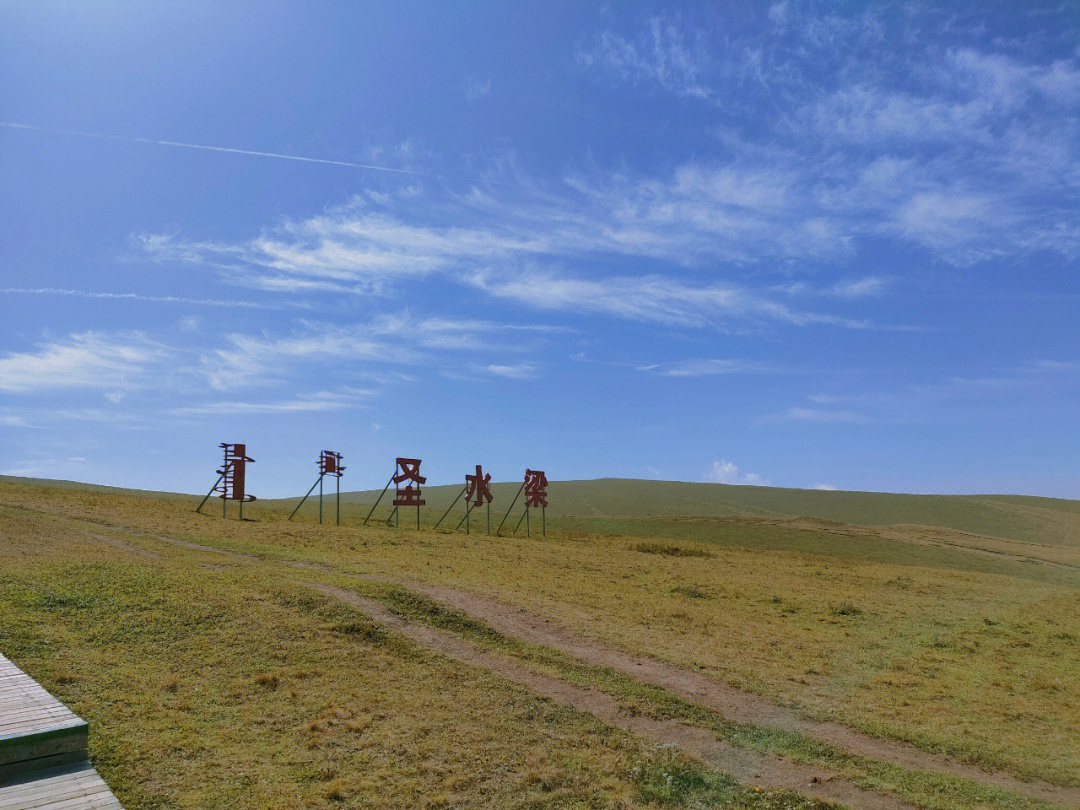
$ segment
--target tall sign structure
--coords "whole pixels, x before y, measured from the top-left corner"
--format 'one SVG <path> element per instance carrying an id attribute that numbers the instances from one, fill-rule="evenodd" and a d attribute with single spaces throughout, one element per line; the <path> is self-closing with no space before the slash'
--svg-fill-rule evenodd
<path id="1" fill-rule="evenodd" d="M 340 479 L 345 468 L 341 463 L 343 458 L 342 454 L 329 450 L 322 450 L 317 461 L 319 468 L 318 478 L 289 516 L 290 521 L 315 488 L 319 486 L 319 523 L 323 523 L 323 481 L 325 476 L 329 475 L 336 479 L 336 523 L 340 526 Z"/>
<path id="2" fill-rule="evenodd" d="M 490 536 L 490 504 L 493 498 L 488 485 L 491 478 L 490 474 L 484 474 L 482 466 L 478 464 L 475 469 L 475 474 L 465 476 L 465 487 L 466 513 L 463 519 L 466 525 L 466 530 L 469 534 L 469 517 L 473 508 L 482 506 L 487 503 L 487 531 Z"/>
<path id="3" fill-rule="evenodd" d="M 399 507 L 416 506 L 416 525 L 418 531 L 420 527 L 420 508 L 427 502 L 421 498 L 421 485 L 426 483 L 426 477 L 420 475 L 421 460 L 397 457 L 395 468 L 395 474 L 392 480 L 395 485 L 395 498 L 392 502 L 398 515 L 400 516 Z M 406 484 L 404 488 L 400 487 L 402 483 Z"/>
<path id="4" fill-rule="evenodd" d="M 392 503 L 394 508 L 387 520 L 388 524 L 393 519 L 396 526 L 400 526 L 400 506 L 415 506 L 417 510 L 417 529 L 420 529 L 420 507 L 427 503 L 421 497 L 421 485 L 426 483 L 426 478 L 420 474 L 421 459 L 397 457 L 393 473 L 363 522 L 366 525 L 391 484 L 395 484 L 395 496 Z M 402 483 L 407 484 L 403 488 Z"/>
<path id="5" fill-rule="evenodd" d="M 546 511 L 548 482 L 544 471 L 526 469 L 524 487 L 526 497 L 525 508 L 527 535 L 531 536 L 529 525 L 529 512 L 531 508 L 540 507 L 542 515 L 542 533 L 546 538 Z"/>
<path id="6" fill-rule="evenodd" d="M 496 533 L 497 537 L 506 521 L 523 490 L 525 494 L 525 509 L 514 530 L 515 536 L 523 520 L 526 524 L 527 535 L 531 536 L 530 525 L 530 509 L 540 507 L 542 514 L 542 523 L 544 536 L 546 536 L 546 513 L 548 480 L 544 471 L 526 469 L 524 480 L 513 500 L 498 528 Z"/>
<path id="7" fill-rule="evenodd" d="M 246 463 L 254 463 L 254 459 L 246 457 L 246 445 L 238 443 L 220 443 L 224 457 L 222 468 L 217 470 L 218 479 L 195 511 L 200 512 L 207 499 L 216 492 L 221 493 L 217 496 L 222 499 L 223 517 L 227 517 L 227 501 L 232 500 L 239 502 L 239 518 L 243 518 L 243 503 L 256 500 L 255 496 L 246 493 Z"/>

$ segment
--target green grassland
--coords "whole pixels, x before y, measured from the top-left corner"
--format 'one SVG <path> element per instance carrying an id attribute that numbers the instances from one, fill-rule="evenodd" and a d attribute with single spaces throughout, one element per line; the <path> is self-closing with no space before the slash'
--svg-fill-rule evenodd
<path id="1" fill-rule="evenodd" d="M 128 807 L 370 806 L 583 807 L 681 806 L 762 807 L 809 806 L 805 798 L 756 792 L 719 773 L 480 671 L 423 650 L 304 586 L 298 576 L 357 591 L 398 613 L 442 627 L 556 677 L 612 693 L 631 710 L 702 726 L 738 746 L 828 766 L 849 779 L 927 809 L 1039 806 L 1008 792 L 848 755 L 768 727 L 742 726 L 622 675 L 493 633 L 479 619 L 448 612 L 413 595 L 409 584 L 454 588 L 492 599 L 618 649 L 703 674 L 816 720 L 834 720 L 876 738 L 901 741 L 981 768 L 1066 786 L 1080 784 L 1080 569 L 1071 562 L 1080 542 L 1067 528 L 1080 514 L 1075 503 L 1006 497 L 887 496 L 654 482 L 560 482 L 551 486 L 548 537 L 500 538 L 455 532 L 356 525 L 375 494 L 350 492 L 343 527 L 316 524 L 312 506 L 288 523 L 292 502 L 259 501 L 238 520 L 221 521 L 217 502 L 197 516 L 192 496 L 160 498 L 125 491 L 3 479 L 0 489 L 0 648 L 91 721 L 94 760 Z M 457 488 L 429 488 L 425 525 L 437 518 Z M 238 560 L 176 544 L 176 540 L 248 555 Z M 517 486 L 499 484 L 495 503 L 508 505 Z"/>
<path id="2" fill-rule="evenodd" d="M 550 484 L 548 517 L 557 522 L 564 518 L 602 521 L 607 519 L 658 516 L 689 516 L 712 517 L 747 516 L 782 518 L 809 516 L 852 524 L 875 525 L 925 525 L 1019 541 L 1080 546 L 1080 502 L 1020 496 L 970 495 L 916 495 L 862 492 L 827 491 L 627 479 L 600 479 L 580 481 L 555 481 Z M 461 489 L 456 486 L 425 488 L 426 513 L 441 514 Z M 377 492 L 351 492 L 342 494 L 342 503 L 358 511 L 374 503 Z M 499 483 L 492 486 L 496 504 L 504 511 L 510 504 L 519 484 Z M 280 502 L 295 505 L 296 499 Z"/>
<path id="3" fill-rule="evenodd" d="M 934 495 L 812 490 L 686 482 L 627 479 L 551 481 L 547 517 L 557 526 L 570 519 L 573 526 L 603 528 L 604 521 L 656 517 L 733 517 L 792 518 L 805 516 L 851 524 L 873 526 L 932 526 L 978 535 L 1075 550 L 1080 547 L 1080 501 L 1013 495 Z M 432 525 L 462 489 L 457 485 L 424 487 L 423 524 Z M 344 491 L 341 496 L 344 512 L 350 520 L 366 515 L 380 491 Z M 0 477 L 0 481 L 15 481 L 101 492 L 132 493 L 136 491 L 71 482 Z M 501 517 L 519 489 L 519 483 L 503 482 L 490 485 L 495 498 L 494 514 Z M 260 501 L 250 508 L 290 509 L 300 500 L 296 498 Z M 139 494 L 191 500 L 197 496 L 138 490 Z M 311 500 L 304 507 L 309 512 L 315 507 Z"/>

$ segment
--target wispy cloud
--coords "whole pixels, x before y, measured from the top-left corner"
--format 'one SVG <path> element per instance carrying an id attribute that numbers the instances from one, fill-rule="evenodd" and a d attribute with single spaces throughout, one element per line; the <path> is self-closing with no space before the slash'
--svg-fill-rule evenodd
<path id="1" fill-rule="evenodd" d="M 70 388 L 119 389 L 135 384 L 149 365 L 163 359 L 167 353 L 166 348 L 138 332 L 109 335 L 97 332 L 85 332 L 42 343 L 34 351 L 9 353 L 0 358 L 0 391 L 7 393 L 30 393 L 39 391 Z"/>
<path id="2" fill-rule="evenodd" d="M 1 475 L 28 477 L 38 477 L 60 473 L 69 472 L 75 470 L 88 461 L 83 457 L 69 457 L 67 458 L 50 458 L 16 462 L 14 466 L 0 470 Z"/>
<path id="3" fill-rule="evenodd" d="M 799 212 L 818 221 L 835 256 L 840 238 L 889 237 L 924 248 L 945 263 L 963 266 L 998 258 L 1048 251 L 1069 257 L 1080 255 L 1080 225 L 1073 213 L 1080 205 L 1080 141 L 1075 137 L 1080 101 L 1080 53 L 1054 58 L 1003 42 L 947 47 L 924 31 L 939 25 L 957 31 L 953 12 L 921 6 L 916 15 L 899 6 L 872 5 L 857 13 L 831 12 L 813 4 L 790 2 L 770 6 L 771 31 L 740 29 L 738 25 L 713 26 L 672 17 L 643 20 L 631 34 L 605 29 L 578 61 L 611 80 L 725 105 L 725 124 L 717 130 L 731 165 L 747 175 L 774 178 L 769 199 L 779 201 L 787 222 L 793 218 L 782 202 L 797 201 Z M 762 84 L 777 103 L 738 107 L 749 81 Z M 769 131 L 768 142 L 739 133 Z"/>
<path id="4" fill-rule="evenodd" d="M 830 315 L 794 310 L 742 287 L 683 283 L 665 276 L 621 277 L 592 280 L 571 277 L 540 271 L 518 273 L 510 275 L 478 273 L 471 280 L 473 285 L 498 298 L 511 299 L 540 309 L 603 313 L 633 320 L 697 327 L 731 328 L 737 323 L 747 321 L 780 321 L 795 325 L 826 323 L 861 328 L 865 323 Z"/>
<path id="5" fill-rule="evenodd" d="M 765 368 L 759 363 L 738 359 L 727 359 L 710 358 L 706 359 L 695 359 L 680 361 L 666 365 L 657 364 L 638 368 L 642 370 L 655 371 L 665 376 L 678 377 L 695 377 L 753 372 L 761 371 Z"/>
<path id="6" fill-rule="evenodd" d="M 462 88 L 465 95 L 468 100 L 472 101 L 487 95 L 490 93 L 492 84 L 490 79 L 482 81 L 473 76 L 467 76 L 462 83 Z"/>
<path id="7" fill-rule="evenodd" d="M 519 380 L 527 380 L 532 379 L 536 376 L 537 368 L 535 364 L 530 362 L 523 362 L 511 365 L 501 364 L 490 364 L 482 368 L 486 373 L 500 377 Z"/>
<path id="8" fill-rule="evenodd" d="M 172 296 L 156 296 L 132 293 L 99 292 L 70 289 L 46 288 L 0 288 L 0 294 L 54 295 L 93 299 L 109 299 L 148 302 L 175 303 L 188 305 L 236 308 L 279 310 L 288 307 L 308 307 L 303 302 L 273 303 L 262 303 L 240 300 L 198 299 Z"/>
<path id="9" fill-rule="evenodd" d="M 272 401 L 221 401 L 200 405 L 177 408 L 173 412 L 178 415 L 233 415 L 288 414 L 306 412 L 318 412 L 342 410 L 352 408 L 371 399 L 377 393 L 372 390 L 345 388 L 337 392 L 323 391 L 307 394 L 302 394 L 289 399 Z"/>
<path id="10" fill-rule="evenodd" d="M 202 372 L 214 388 L 222 390 L 238 387 L 276 383 L 298 365 L 336 365 L 348 360 L 347 376 L 375 374 L 381 382 L 404 379 L 398 371 L 390 377 L 378 369 L 396 365 L 416 365 L 426 362 L 433 354 L 509 350 L 513 344 L 492 337 L 555 331 L 543 325 L 504 323 L 473 319 L 417 318 L 403 313 L 382 316 L 364 324 L 342 325 L 301 320 L 298 330 L 286 336 L 254 335 L 236 333 L 226 336 L 225 346 L 210 353 L 202 362 Z"/>
<path id="11" fill-rule="evenodd" d="M 829 408 L 818 408 L 792 407 L 786 413 L 787 418 L 795 421 L 837 424 L 859 424 L 870 421 L 868 417 L 853 410 Z"/>
<path id="12" fill-rule="evenodd" d="M 690 35 L 674 22 L 655 17 L 649 21 L 646 30 L 633 38 L 608 30 L 602 31 L 596 38 L 591 48 L 578 51 L 578 61 L 620 81 L 628 81 L 647 89 L 659 88 L 679 95 L 708 100 L 715 92 L 708 86 L 705 75 L 712 63 L 704 38 Z"/>
<path id="13" fill-rule="evenodd" d="M 364 195 L 315 217 L 287 221 L 245 242 L 227 244 L 185 241 L 168 235 L 144 235 L 136 241 L 146 253 L 162 261 L 196 262 L 223 270 L 222 279 L 277 291 L 330 290 L 351 293 L 395 293 L 415 279 L 435 274 L 445 281 L 477 287 L 498 298 L 511 298 L 541 309 L 598 312 L 625 318 L 667 323 L 684 322 L 701 327 L 723 325 L 740 318 L 803 325 L 818 323 L 863 327 L 858 320 L 797 309 L 770 299 L 771 291 L 733 282 L 706 283 L 681 276 L 684 267 L 695 269 L 720 258 L 731 262 L 846 252 L 848 240 L 823 219 L 790 217 L 798 202 L 773 192 L 779 178 L 724 169 L 684 167 L 663 183 L 615 179 L 599 185 L 578 177 L 568 179 L 559 197 L 536 191 L 534 205 L 523 199 L 501 199 L 477 192 L 458 199 L 450 211 L 414 198 L 383 200 Z M 567 261 L 609 264 L 605 257 L 638 256 L 663 262 L 668 273 L 630 276 L 600 271 L 571 275 L 562 268 Z"/>
<path id="14" fill-rule="evenodd" d="M 706 482 L 736 485 L 771 486 L 771 482 L 766 478 L 755 473 L 742 471 L 735 463 L 725 460 L 713 462 L 705 477 Z"/>

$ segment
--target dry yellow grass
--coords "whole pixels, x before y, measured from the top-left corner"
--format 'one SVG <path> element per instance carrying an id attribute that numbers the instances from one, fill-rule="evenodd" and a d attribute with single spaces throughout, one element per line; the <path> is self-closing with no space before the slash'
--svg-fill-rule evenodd
<path id="1" fill-rule="evenodd" d="M 756 550 L 681 540 L 679 547 L 707 549 L 710 556 L 680 556 L 636 550 L 641 540 L 601 534 L 554 532 L 545 540 L 510 539 L 284 522 L 282 513 L 262 512 L 259 521 L 241 523 L 194 515 L 185 503 L 0 484 L 0 502 L 280 558 L 322 563 L 341 570 L 467 589 L 554 618 L 569 629 L 625 649 L 695 669 L 818 716 L 833 717 L 876 734 L 899 738 L 975 761 L 1066 784 L 1080 783 L 1080 593 L 1074 585 L 1040 582 L 1028 576 L 966 570 L 961 566 L 859 559 L 859 549 L 874 538 L 841 536 L 829 540 L 852 544 L 842 555 Z M 795 529 L 763 524 L 754 528 L 769 538 Z M 124 541 L 161 552 L 162 545 L 132 537 Z"/>

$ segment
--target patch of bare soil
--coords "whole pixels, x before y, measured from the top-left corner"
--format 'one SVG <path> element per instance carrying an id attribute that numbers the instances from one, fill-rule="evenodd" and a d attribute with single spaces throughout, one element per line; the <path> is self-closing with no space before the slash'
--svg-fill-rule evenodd
<path id="1" fill-rule="evenodd" d="M 1026 782 L 1005 773 L 991 773 L 941 754 L 929 753 L 902 743 L 874 738 L 835 722 L 817 722 L 806 719 L 761 697 L 719 682 L 703 674 L 649 658 L 631 655 L 602 643 L 577 636 L 551 621 L 488 598 L 446 586 L 401 582 L 404 586 L 435 599 L 486 623 L 501 634 L 553 648 L 591 664 L 606 666 L 642 681 L 662 688 L 716 712 L 728 721 L 785 729 L 848 751 L 915 770 L 942 772 L 1065 806 L 1080 806 L 1080 789 L 1038 781 Z"/>
<path id="2" fill-rule="evenodd" d="M 744 783 L 771 789 L 793 790 L 814 798 L 872 810 L 897 810 L 910 806 L 893 797 L 866 791 L 825 769 L 802 765 L 733 746 L 707 730 L 673 721 L 628 714 L 620 709 L 616 699 L 604 693 L 573 685 L 559 679 L 533 672 L 503 656 L 485 651 L 451 633 L 414 622 L 394 614 L 380 603 L 346 590 L 316 583 L 307 584 L 365 613 L 376 621 L 421 645 L 461 662 L 480 667 L 549 699 L 590 714 L 609 724 L 658 744 L 672 745 L 685 753 L 729 774 Z"/>

